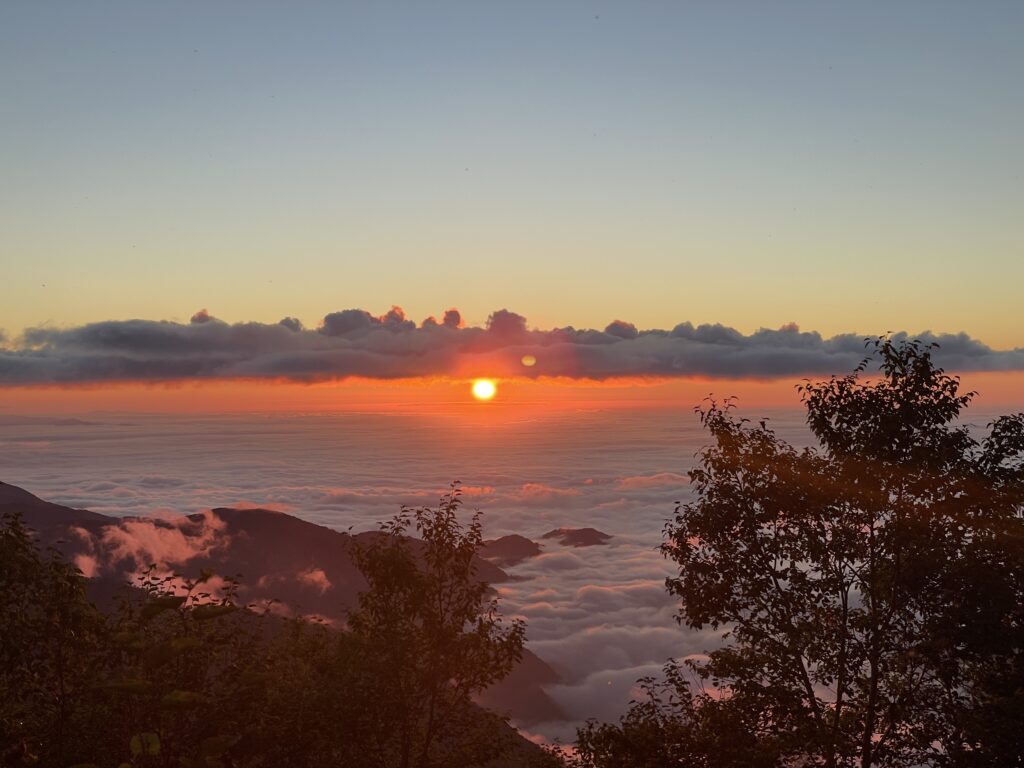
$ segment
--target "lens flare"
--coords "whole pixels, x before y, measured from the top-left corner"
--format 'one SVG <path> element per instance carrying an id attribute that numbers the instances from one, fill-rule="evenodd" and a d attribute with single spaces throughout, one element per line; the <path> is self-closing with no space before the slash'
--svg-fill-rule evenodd
<path id="1" fill-rule="evenodd" d="M 472 394 L 476 399 L 484 401 L 492 399 L 496 393 L 496 385 L 491 379 L 478 379 L 473 382 L 472 389 Z"/>

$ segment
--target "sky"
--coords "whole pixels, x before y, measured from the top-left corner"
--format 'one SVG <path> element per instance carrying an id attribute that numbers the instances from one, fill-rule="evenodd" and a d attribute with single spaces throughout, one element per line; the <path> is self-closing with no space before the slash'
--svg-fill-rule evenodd
<path id="1" fill-rule="evenodd" d="M 644 330 L 719 323 L 745 334 L 794 322 L 824 337 L 897 331 L 965 334 L 998 351 L 1024 347 L 1024 228 L 1023 6 L 1018 3 L 293 3 L 11 2 L 0 4 L 0 266 L 4 287 L 0 326 L 15 349 L 25 328 L 65 329 L 127 319 L 188 321 L 202 307 L 228 323 L 296 318 L 313 330 L 331 312 L 360 307 L 379 317 L 398 304 L 417 322 L 456 306 L 469 326 L 482 326 L 502 307 L 523 315 L 532 329 L 603 328 L 618 318 Z"/>

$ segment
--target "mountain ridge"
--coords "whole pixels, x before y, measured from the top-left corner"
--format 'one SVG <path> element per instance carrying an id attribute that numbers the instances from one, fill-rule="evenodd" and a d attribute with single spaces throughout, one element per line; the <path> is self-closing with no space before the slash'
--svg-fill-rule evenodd
<path id="1" fill-rule="evenodd" d="M 285 512 L 261 508 L 216 507 L 206 512 L 172 517 L 116 517 L 48 502 L 17 486 L 0 481 L 0 514 L 19 512 L 25 524 L 36 532 L 42 545 L 54 547 L 93 581 L 96 595 L 108 595 L 151 564 L 193 577 L 208 568 L 222 578 L 240 576 L 239 598 L 246 603 L 276 600 L 291 615 L 312 615 L 343 625 L 346 611 L 357 604 L 359 594 L 368 585 L 353 560 L 353 548 L 384 534 L 374 530 L 353 534 L 319 525 Z M 526 649 L 523 661 L 503 680 L 480 695 L 480 702 L 489 708 L 510 713 L 517 722 L 527 725 L 566 717 L 541 686 L 558 682 L 558 675 L 542 660 Z M 493 585 L 509 579 L 508 574 L 493 562 L 479 556 L 476 563 L 476 578 Z M 420 540 L 410 537 L 414 549 Z M 209 585 L 217 589 L 216 578 Z"/>

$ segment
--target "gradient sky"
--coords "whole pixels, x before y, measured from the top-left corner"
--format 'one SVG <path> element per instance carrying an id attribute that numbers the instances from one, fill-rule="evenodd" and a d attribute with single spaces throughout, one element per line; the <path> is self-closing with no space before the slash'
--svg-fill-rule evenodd
<path id="1" fill-rule="evenodd" d="M 453 304 L 474 324 L 506 305 L 539 326 L 601 327 L 617 316 L 643 327 L 669 327 L 683 320 L 726 323 L 746 332 L 793 321 L 822 332 L 964 331 L 997 348 L 1024 347 L 1020 286 L 1024 285 L 1024 98 L 1024 5 L 1017 3 L 501 3 L 7 2 L 0 5 L 0 267 L 4 288 L 0 325 L 12 336 L 28 326 L 131 318 L 186 319 L 201 306 L 229 321 L 300 317 L 310 325 L 335 308 L 401 305 L 416 320 Z"/>

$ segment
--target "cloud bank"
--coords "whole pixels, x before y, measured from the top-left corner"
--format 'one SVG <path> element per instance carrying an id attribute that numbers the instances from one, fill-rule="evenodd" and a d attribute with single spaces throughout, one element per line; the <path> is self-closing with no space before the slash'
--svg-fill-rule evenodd
<path id="1" fill-rule="evenodd" d="M 0 335 L 0 386 L 220 379 L 282 379 L 306 383 L 349 378 L 394 379 L 437 376 L 490 376 L 560 377 L 597 380 L 631 377 L 769 378 L 840 373 L 852 370 L 865 356 L 864 337 L 847 333 L 828 338 L 790 323 L 777 330 L 762 329 L 748 335 L 723 325 L 681 323 L 670 329 L 642 329 L 617 319 L 601 330 L 568 328 L 531 329 L 523 316 L 505 309 L 494 312 L 483 327 L 464 327 L 459 310 L 449 309 L 439 320 L 431 316 L 417 325 L 397 306 L 380 317 L 356 308 L 327 314 L 316 329 L 308 329 L 293 316 L 272 324 L 251 322 L 229 324 L 200 309 L 188 323 L 143 320 L 107 321 L 62 329 L 46 327 L 28 328 L 16 340 Z M 1024 371 L 1024 349 L 997 351 L 965 334 L 934 334 L 926 331 L 914 338 L 940 345 L 934 356 L 942 367 L 958 371 Z"/>

